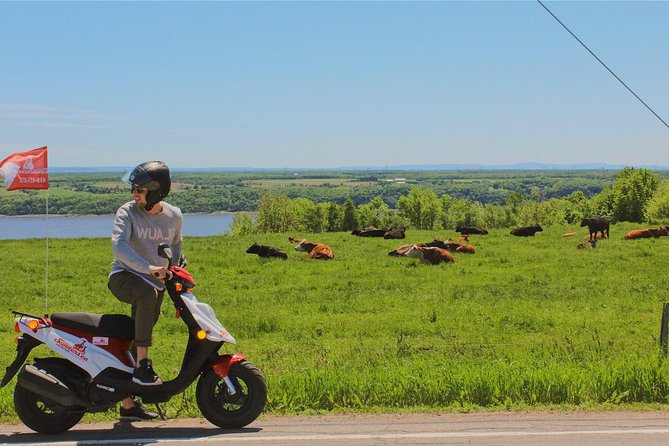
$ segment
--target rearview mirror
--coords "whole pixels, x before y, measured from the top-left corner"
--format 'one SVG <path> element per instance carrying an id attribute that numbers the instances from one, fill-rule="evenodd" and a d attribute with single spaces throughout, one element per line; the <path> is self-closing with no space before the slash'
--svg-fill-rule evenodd
<path id="1" fill-rule="evenodd" d="M 169 260 L 171 260 L 173 255 L 171 250 L 170 245 L 166 244 L 167 243 L 163 243 L 159 245 L 158 250 L 158 255 L 163 258 L 165 258 Z"/>

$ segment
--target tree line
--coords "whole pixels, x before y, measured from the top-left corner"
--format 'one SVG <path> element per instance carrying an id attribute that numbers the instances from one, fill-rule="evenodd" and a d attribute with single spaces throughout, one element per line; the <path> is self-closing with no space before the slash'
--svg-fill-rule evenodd
<path id="1" fill-rule="evenodd" d="M 255 219 L 246 214 L 238 215 L 235 227 L 238 231 L 265 232 L 302 230 L 311 232 L 338 231 L 368 227 L 410 227 L 418 229 L 451 229 L 460 224 L 484 226 L 490 228 L 511 227 L 538 223 L 544 225 L 578 223 L 583 216 L 606 215 L 614 221 L 665 223 L 669 220 L 669 189 L 665 173 L 629 167 L 618 172 L 606 171 L 570 172 L 566 171 L 532 172 L 475 171 L 471 172 L 410 172 L 411 180 L 404 184 L 388 182 L 388 173 L 366 172 L 355 177 L 350 173 L 301 174 L 299 178 L 354 178 L 365 185 L 351 186 L 326 184 L 301 186 L 287 181 L 287 174 L 215 173 L 179 173 L 174 175 L 174 186 L 167 200 L 186 213 L 226 211 L 255 213 Z M 49 214 L 113 214 L 118 207 L 130 199 L 129 189 L 120 182 L 118 174 L 67 174 L 50 177 Z M 44 214 L 46 206 L 45 191 L 0 191 L 0 215 Z M 251 185 L 248 180 L 284 179 L 285 183 L 279 186 Z"/>
<path id="2" fill-rule="evenodd" d="M 270 192 L 263 194 L 259 203 L 255 219 L 245 213 L 236 214 L 232 227 L 233 233 L 239 234 L 295 231 L 312 233 L 346 231 L 368 227 L 389 228 L 408 227 L 421 230 L 453 229 L 459 225 L 474 225 L 492 229 L 539 224 L 543 226 L 580 224 L 583 217 L 598 215 L 607 216 L 613 223 L 626 222 L 669 224 L 669 182 L 662 180 L 659 175 L 648 169 L 628 167 L 618 173 L 612 186 L 603 188 L 601 192 L 589 198 L 583 191 L 575 191 L 563 198 L 553 198 L 543 199 L 537 191 L 532 193 L 512 192 L 504 197 L 504 204 L 484 203 L 474 200 L 455 197 L 447 193 L 439 195 L 432 189 L 417 187 L 411 188 L 407 194 L 399 197 L 395 209 L 378 196 L 363 204 L 356 205 L 350 197 L 342 204 L 331 202 L 316 203 L 308 198 L 291 198 L 282 193 Z"/>

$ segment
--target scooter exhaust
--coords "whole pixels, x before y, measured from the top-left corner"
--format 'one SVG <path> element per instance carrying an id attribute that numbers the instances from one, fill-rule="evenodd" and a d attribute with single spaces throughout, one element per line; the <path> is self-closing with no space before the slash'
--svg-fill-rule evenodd
<path id="1" fill-rule="evenodd" d="M 89 404 L 77 395 L 61 381 L 47 372 L 32 365 L 26 364 L 18 374 L 18 384 L 27 389 L 59 404 L 65 406 L 78 406 L 87 407 Z"/>

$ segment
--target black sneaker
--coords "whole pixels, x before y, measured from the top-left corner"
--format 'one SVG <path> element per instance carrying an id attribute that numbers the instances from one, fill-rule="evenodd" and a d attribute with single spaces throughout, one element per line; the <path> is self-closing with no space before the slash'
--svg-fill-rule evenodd
<path id="1" fill-rule="evenodd" d="M 159 416 L 157 413 L 149 411 L 139 400 L 135 399 L 134 401 L 135 405 L 129 409 L 124 409 L 121 405 L 120 412 L 120 421 L 141 421 L 152 420 L 158 418 Z"/>
<path id="2" fill-rule="evenodd" d="M 147 358 L 140 361 L 139 363 L 139 367 L 135 368 L 133 374 L 133 382 L 141 385 L 145 385 L 149 386 L 162 384 L 162 381 L 153 370 L 151 360 Z"/>

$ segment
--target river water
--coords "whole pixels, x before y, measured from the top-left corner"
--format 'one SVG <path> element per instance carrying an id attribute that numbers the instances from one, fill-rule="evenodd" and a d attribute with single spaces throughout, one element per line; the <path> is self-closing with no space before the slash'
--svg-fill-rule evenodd
<path id="1" fill-rule="evenodd" d="M 0 216 L 0 239 L 12 239 L 45 238 L 48 234 L 48 238 L 111 237 L 112 226 L 114 219 L 114 215 L 68 216 L 51 215 L 47 216 Z M 219 213 L 215 214 L 184 214 L 184 219 L 182 231 L 184 236 L 206 236 L 217 235 L 229 232 L 234 217 L 234 213 Z"/>

